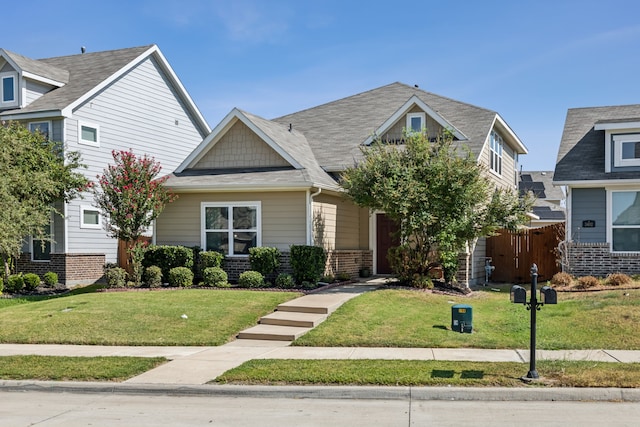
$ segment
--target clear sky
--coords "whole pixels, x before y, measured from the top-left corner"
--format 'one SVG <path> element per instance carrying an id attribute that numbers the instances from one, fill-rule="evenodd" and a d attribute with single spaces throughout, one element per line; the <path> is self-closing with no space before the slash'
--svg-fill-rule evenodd
<path id="1" fill-rule="evenodd" d="M 530 151 L 520 159 L 525 170 L 553 170 L 567 108 L 640 103 L 640 3 L 636 0 L 509 0 L 405 1 L 295 0 L 69 0 L 29 0 L 3 9 L 1 47 L 34 59 L 80 53 L 81 45 L 89 52 L 157 44 L 213 129 L 234 106 L 269 119 L 399 81 L 444 96 L 496 111 L 504 118 Z"/>

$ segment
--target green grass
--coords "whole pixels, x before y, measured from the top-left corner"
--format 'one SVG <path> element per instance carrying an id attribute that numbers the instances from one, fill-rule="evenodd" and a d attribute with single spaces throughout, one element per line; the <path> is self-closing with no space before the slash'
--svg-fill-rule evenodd
<path id="1" fill-rule="evenodd" d="M 293 345 L 308 346 L 335 347 L 355 346 L 372 347 L 509 348 L 529 348 L 530 312 L 521 304 L 510 304 L 508 287 L 503 287 L 501 292 L 485 290 L 475 292 L 469 296 L 451 296 L 411 290 L 385 289 L 364 294 L 347 302 L 316 328 L 295 341 Z M 640 349 L 640 335 L 637 330 L 640 319 L 640 290 L 618 290 L 600 292 L 558 293 L 558 305 L 545 305 L 537 314 L 537 349 Z M 473 333 L 468 335 L 451 331 L 451 306 L 457 303 L 472 305 L 473 315 Z"/>
<path id="2" fill-rule="evenodd" d="M 32 356 L 10 356 L 0 357 L 0 378 L 7 380 L 27 380 L 82 381 L 122 381 L 152 369 L 168 360 L 161 358 L 123 357 L 59 357 L 30 355 Z"/>
<path id="3" fill-rule="evenodd" d="M 401 360 L 252 360 L 223 374 L 212 382 L 220 383 L 278 385 L 283 384 L 312 385 L 368 385 L 391 386 L 463 386 L 486 387 L 494 386 L 509 387 L 525 386 L 520 379 L 528 373 L 528 364 L 509 362 L 494 362 L 413 361 Z M 536 367 L 542 379 L 531 384 L 538 386 L 571 387 L 640 387 L 640 364 L 630 364 L 595 362 L 554 361 L 540 361 Z"/>
<path id="4" fill-rule="evenodd" d="M 270 312 L 280 303 L 300 295 L 292 292 L 190 290 L 167 291 L 86 293 L 74 293 L 66 296 L 36 300 L 29 299 L 1 300 L 0 311 L 0 343 L 44 343 L 110 345 L 221 345 L 231 340 L 240 330 L 255 325 L 261 316 Z M 182 318 L 183 313 L 187 315 L 187 319 Z"/>

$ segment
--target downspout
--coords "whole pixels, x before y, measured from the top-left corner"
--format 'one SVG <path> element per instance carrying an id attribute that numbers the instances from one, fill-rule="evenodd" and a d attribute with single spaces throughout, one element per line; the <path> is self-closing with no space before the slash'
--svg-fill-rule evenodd
<path id="1" fill-rule="evenodd" d="M 309 189 L 307 192 L 307 245 L 311 246 L 314 244 L 313 233 L 313 199 L 321 193 L 321 188 L 318 188 L 317 192 L 311 194 Z"/>

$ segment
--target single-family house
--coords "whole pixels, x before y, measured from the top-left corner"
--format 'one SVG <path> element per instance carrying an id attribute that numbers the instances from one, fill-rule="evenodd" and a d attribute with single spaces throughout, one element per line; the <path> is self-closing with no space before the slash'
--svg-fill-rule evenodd
<path id="1" fill-rule="evenodd" d="M 171 67 L 156 45 L 89 53 L 82 50 L 81 54 L 43 59 L 34 59 L 0 48 L 0 121 L 18 121 L 34 131 L 41 131 L 54 141 L 63 141 L 65 150 L 79 151 L 87 168 L 81 171 L 94 182 L 112 160 L 112 150 L 132 150 L 135 154 L 152 156 L 162 165 L 164 174 L 173 171 L 211 130 Z M 104 262 L 116 262 L 118 242 L 108 237 L 102 225 L 101 213 L 93 204 L 91 194 L 85 194 L 83 198 L 60 204 L 56 207 L 65 217 L 52 216 L 49 231 L 53 241 L 45 244 L 27 237 L 17 266 L 19 270 L 40 273 L 51 271 L 57 272 L 60 281 L 68 285 L 93 282 L 102 278 Z"/>
<path id="2" fill-rule="evenodd" d="M 521 196 L 530 193 L 536 198 L 530 214 L 530 221 L 528 226 L 532 228 L 537 228 L 559 223 L 565 222 L 565 197 L 563 187 L 559 187 L 553 186 L 553 171 L 521 171 L 519 175 L 519 191 Z"/>
<path id="3" fill-rule="evenodd" d="M 394 227 L 383 213 L 360 208 L 347 199 L 339 183 L 339 174 L 362 158 L 361 149 L 378 139 L 395 144 L 403 144 L 403 129 L 418 131 L 426 129 L 432 138 L 447 128 L 454 135 L 455 143 L 471 150 L 496 185 L 516 189 L 518 156 L 527 152 L 526 148 L 500 115 L 493 111 L 434 94 L 402 83 L 395 83 L 271 120 L 234 108 L 171 175 L 167 183 L 180 198 L 167 207 L 156 223 L 155 239 L 158 244 L 198 245 L 205 250 L 218 250 L 226 255 L 225 265 L 231 280 L 248 267 L 248 249 L 253 246 L 278 247 L 286 259 L 290 245 L 321 245 L 328 251 L 328 270 L 334 273 L 348 273 L 354 277 L 363 267 L 377 274 L 390 273 L 386 255 L 392 243 L 388 232 Z M 485 247 L 483 239 L 462 256 L 462 268 L 458 280 L 466 284 L 484 278 Z"/>
<path id="4" fill-rule="evenodd" d="M 565 270 L 579 276 L 587 275 L 602 276 L 615 272 L 633 274 L 640 273 L 640 105 L 615 106 L 568 109 L 557 159 L 553 184 L 567 187 L 567 215 L 566 240 L 563 245 Z"/>

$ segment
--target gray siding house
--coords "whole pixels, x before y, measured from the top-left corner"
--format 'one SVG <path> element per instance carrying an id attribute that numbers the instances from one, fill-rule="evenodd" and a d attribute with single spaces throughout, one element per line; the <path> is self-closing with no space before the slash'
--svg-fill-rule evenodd
<path id="1" fill-rule="evenodd" d="M 399 82 L 381 87 L 271 120 L 265 119 L 238 109 L 232 110 L 170 176 L 166 184 L 181 196 L 158 217 L 155 231 L 157 244 L 197 245 L 206 250 L 216 250 L 225 253 L 225 266 L 232 280 L 248 266 L 248 249 L 253 246 L 273 246 L 287 253 L 291 244 L 323 246 L 329 255 L 329 272 L 356 275 L 363 268 L 377 274 L 391 273 L 386 257 L 388 248 L 394 244 L 388 235 L 392 226 L 383 212 L 371 212 L 357 206 L 346 198 L 338 180 L 340 173 L 362 157 L 361 149 L 377 139 L 399 145 L 403 143 L 403 129 L 426 131 L 434 138 L 445 128 L 453 133 L 456 145 L 467 147 L 475 156 L 495 185 L 513 189 L 517 188 L 517 157 L 527 152 L 525 146 L 497 112 L 437 95 Z M 467 253 L 462 254 L 459 282 L 469 284 L 484 279 L 485 239 L 470 243 Z"/>
<path id="2" fill-rule="evenodd" d="M 563 245 L 565 270 L 576 275 L 605 276 L 610 273 L 619 272 L 630 274 L 640 273 L 640 105 L 579 108 L 568 110 L 558 154 L 553 184 L 567 188 L 567 215 L 566 240 Z"/>
<path id="3" fill-rule="evenodd" d="M 150 155 L 162 164 L 164 174 L 172 172 L 211 130 L 182 84 L 156 45 L 35 60 L 0 48 L 0 121 L 20 121 L 32 130 L 39 130 L 53 140 L 64 142 L 66 150 L 79 151 L 87 168 L 82 172 L 93 181 L 112 160 L 112 150 L 131 150 L 137 155 Z M 27 237 L 18 266 L 19 270 L 40 273 L 53 270 L 58 273 L 60 281 L 68 285 L 91 283 L 100 279 L 104 262 L 117 262 L 117 241 L 107 236 L 102 226 L 102 219 L 89 194 L 58 207 L 65 217 L 53 216 L 50 227 L 53 243 L 42 246 L 39 242 Z"/>
<path id="4" fill-rule="evenodd" d="M 522 196 L 528 193 L 534 194 L 535 200 L 530 217 L 529 227 L 534 228 L 565 222 L 566 217 L 565 208 L 565 196 L 563 188 L 552 185 L 554 175 L 553 171 L 522 171 L 519 175 L 519 191 Z"/>

